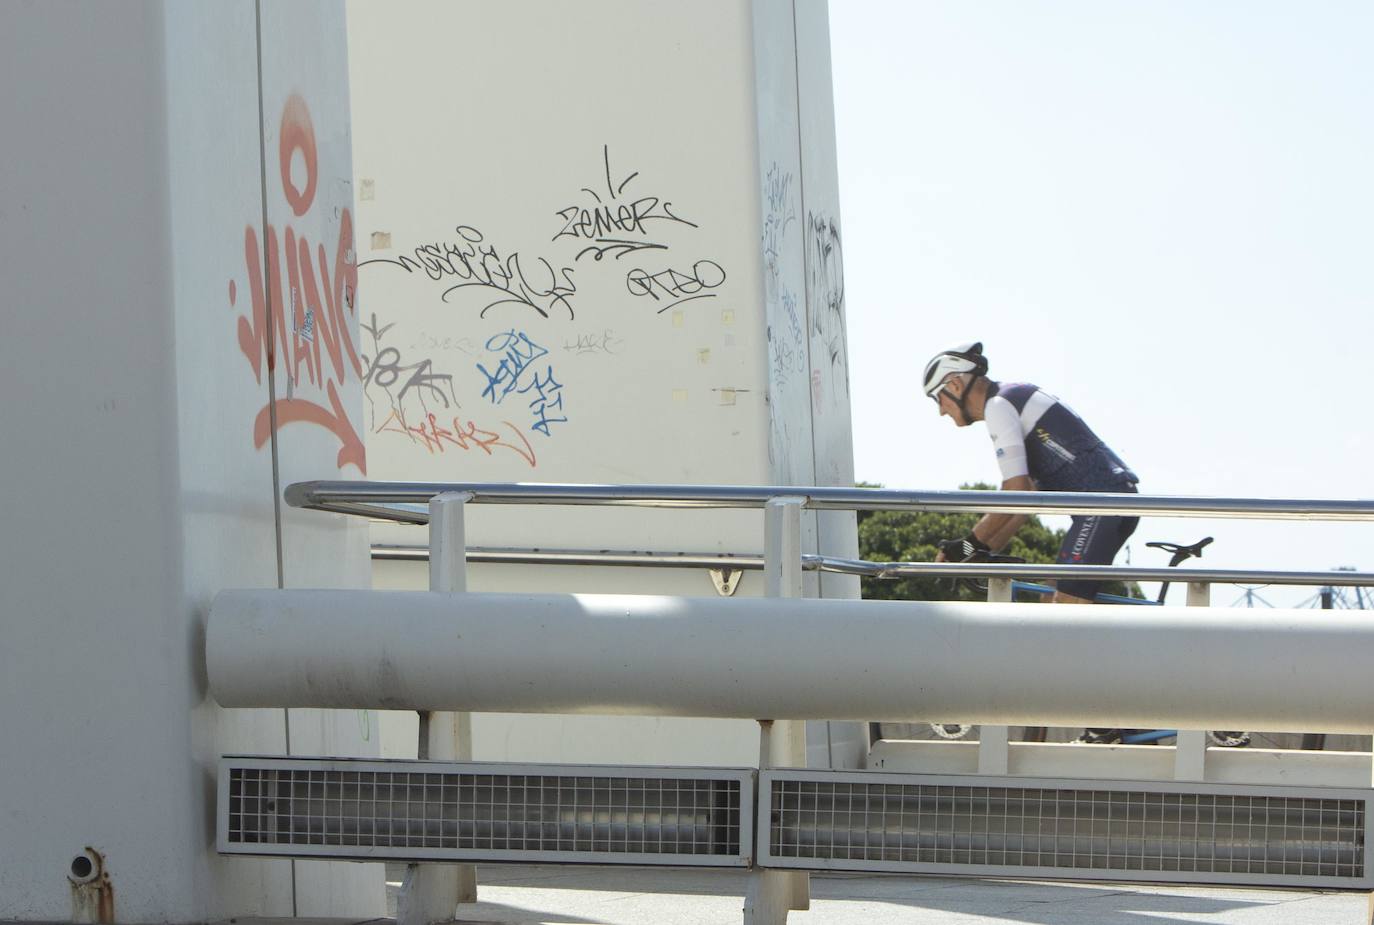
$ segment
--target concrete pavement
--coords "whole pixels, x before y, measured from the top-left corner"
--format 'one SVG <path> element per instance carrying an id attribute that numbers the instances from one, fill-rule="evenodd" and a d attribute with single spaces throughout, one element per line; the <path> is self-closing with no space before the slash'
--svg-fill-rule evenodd
<path id="1" fill-rule="evenodd" d="M 1253 925 L 1368 925 L 1368 899 L 1365 893 L 1154 885 L 1062 883 L 857 874 L 812 875 L 812 909 L 790 914 L 789 925 L 1129 925 L 1176 925 L 1181 922 Z M 637 868 L 482 866 L 478 868 L 479 903 L 460 907 L 460 923 L 517 925 L 739 925 L 748 873 Z M 396 884 L 389 885 L 389 901 L 393 914 Z M 399 880 L 399 871 L 389 869 L 388 880 Z"/>

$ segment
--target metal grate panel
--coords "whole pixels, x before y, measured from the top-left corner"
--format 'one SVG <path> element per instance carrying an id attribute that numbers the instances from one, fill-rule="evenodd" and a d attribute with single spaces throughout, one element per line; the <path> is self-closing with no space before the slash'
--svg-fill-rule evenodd
<path id="1" fill-rule="evenodd" d="M 1071 879 L 1147 880 L 1370 888 L 1374 881 L 1367 869 L 1368 791 L 1146 782 L 1115 782 L 779 770 L 762 772 L 759 783 L 760 831 L 768 834 L 758 849 L 758 864 L 768 867 L 1026 876 Z"/>
<path id="2" fill-rule="evenodd" d="M 368 859 L 525 861 L 630 864 L 749 866 L 752 854 L 753 770 L 739 769 L 488 764 L 468 762 L 226 757 L 219 763 L 218 850 L 223 853 Z"/>

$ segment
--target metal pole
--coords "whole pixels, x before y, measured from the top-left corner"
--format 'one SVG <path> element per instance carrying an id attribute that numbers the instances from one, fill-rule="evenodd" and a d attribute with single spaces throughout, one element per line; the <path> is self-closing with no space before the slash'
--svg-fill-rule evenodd
<path id="1" fill-rule="evenodd" d="M 1004 725 L 981 725 L 979 732 L 978 759 L 978 774 L 1009 775 L 1009 728 Z M 1012 580 L 1008 579 L 995 578 L 988 581 L 987 601 L 1009 603 L 1013 600 Z"/>
<path id="2" fill-rule="evenodd" d="M 418 709 L 742 718 L 921 721 L 947 715 L 972 723 L 1215 729 L 1314 728 L 1367 735 L 1374 722 L 1374 622 L 1356 610 L 1235 610 L 1107 605 L 1081 607 L 978 603 L 566 594 L 269 589 L 221 591 L 212 602 L 205 639 L 209 690 L 221 706 Z M 1257 674 L 1255 664 L 1282 669 Z"/>
<path id="3" fill-rule="evenodd" d="M 504 504 L 619 505 L 685 508 L 759 508 L 772 498 L 802 496 L 809 510 L 895 510 L 970 513 L 1098 514 L 1108 516 L 1209 517 L 1285 520 L 1374 521 L 1374 500 L 1294 499 L 1159 496 L 1089 492 L 979 491 L 908 491 L 828 486 L 634 485 L 318 481 L 293 483 L 284 490 L 284 499 L 291 506 L 424 523 L 424 509 L 391 507 L 395 505 L 425 505 L 436 493 L 472 491 L 475 502 Z"/>
<path id="4" fill-rule="evenodd" d="M 1174 775 L 1177 780 L 1205 781 L 1206 734 L 1204 730 L 1181 730 L 1177 733 L 1175 749 Z M 1209 607 L 1211 586 L 1205 582 L 1190 581 L 1188 585 L 1187 602 L 1188 607 Z"/>
<path id="5" fill-rule="evenodd" d="M 785 925 L 792 898 L 793 884 L 789 871 L 771 870 L 755 866 L 749 875 L 747 890 L 742 912 L 744 925 Z M 759 768 L 761 772 L 770 766 L 773 750 L 773 734 L 774 720 L 758 720 L 760 735 Z"/>
<path id="6" fill-rule="evenodd" d="M 397 925 L 423 925 L 452 921 L 459 903 L 477 901 L 475 869 L 471 864 L 425 864 L 409 863 L 397 902 Z M 470 492 L 436 494 L 429 504 L 429 583 L 431 592 L 466 592 L 466 552 L 464 506 L 472 497 Z M 471 714 L 467 712 L 421 711 L 416 755 L 422 760 L 471 760 Z"/>
<path id="7" fill-rule="evenodd" d="M 801 531 L 801 514 L 806 502 L 802 497 L 772 498 L 765 506 L 765 564 L 764 573 L 765 595 L 770 598 L 800 599 L 803 593 Z M 748 925 L 784 925 L 788 909 L 809 909 L 809 876 L 806 872 L 759 869 L 752 872 L 744 909 L 744 922 Z M 779 766 L 806 767 L 805 719 L 779 723 L 769 720 L 760 720 L 760 770 Z"/>
<path id="8" fill-rule="evenodd" d="M 1301 748 L 1305 750 L 1323 750 L 1325 746 L 1326 733 L 1306 733 L 1302 735 Z M 1321 610 L 1333 610 L 1334 598 L 1334 588 L 1325 586 L 1320 593 Z"/>

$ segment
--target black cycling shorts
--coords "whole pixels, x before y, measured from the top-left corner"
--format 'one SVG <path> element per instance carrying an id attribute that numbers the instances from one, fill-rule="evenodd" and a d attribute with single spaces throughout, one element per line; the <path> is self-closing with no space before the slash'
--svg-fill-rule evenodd
<path id="1" fill-rule="evenodd" d="M 1075 515 L 1065 536 L 1056 560 L 1059 564 L 1079 564 L 1110 565 L 1119 551 L 1138 526 L 1139 518 L 1095 515 Z M 1056 586 L 1061 593 L 1092 601 L 1105 582 L 1098 580 L 1073 580 L 1061 579 Z"/>

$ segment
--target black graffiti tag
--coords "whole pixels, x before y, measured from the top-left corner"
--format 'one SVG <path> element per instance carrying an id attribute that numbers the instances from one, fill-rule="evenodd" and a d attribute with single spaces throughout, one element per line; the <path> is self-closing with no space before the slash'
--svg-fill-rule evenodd
<path id="1" fill-rule="evenodd" d="M 618 260 L 629 253 L 647 249 L 666 250 L 666 245 L 652 239 L 649 223 L 670 223 L 696 228 L 696 224 L 678 215 L 670 201 L 651 195 L 631 199 L 623 196 L 627 186 L 640 175 L 638 171 L 632 172 L 617 183 L 612 179 L 608 145 L 602 147 L 605 173 L 605 200 L 597 190 L 584 186 L 581 191 L 591 196 L 592 203 L 573 204 L 555 211 L 564 224 L 551 240 L 567 237 L 588 243 L 573 259 L 578 260 L 589 254 L 598 262 L 610 253 Z"/>
<path id="2" fill-rule="evenodd" d="M 655 312 L 661 313 L 675 306 L 695 299 L 715 297 L 718 293 L 706 291 L 716 289 L 726 281 L 726 273 L 714 260 L 704 259 L 696 262 L 688 273 L 669 268 L 651 275 L 641 268 L 632 269 L 626 276 L 626 287 L 635 297 L 648 297 L 656 303 L 664 302 Z"/>

